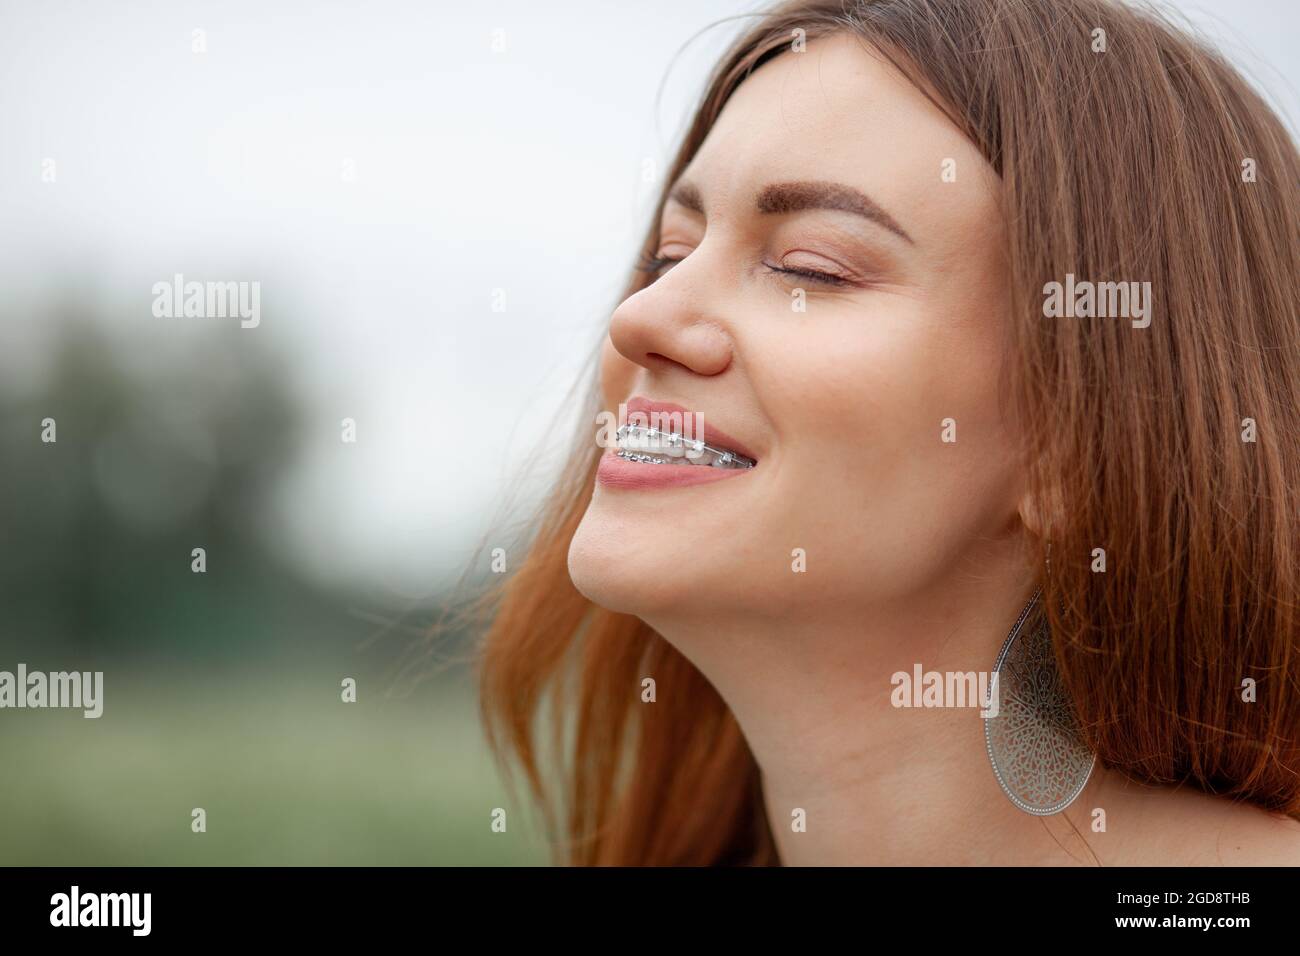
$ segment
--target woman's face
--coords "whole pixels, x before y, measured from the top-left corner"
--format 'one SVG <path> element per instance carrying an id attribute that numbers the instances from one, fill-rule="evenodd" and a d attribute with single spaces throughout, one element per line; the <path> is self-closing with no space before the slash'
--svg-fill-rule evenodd
<path id="1" fill-rule="evenodd" d="M 668 261 L 653 284 L 625 300 L 613 315 L 602 363 L 602 387 L 610 411 L 636 396 L 701 413 L 706 444 L 715 428 L 757 460 L 753 469 L 708 469 L 709 482 L 672 483 L 664 476 L 692 466 L 604 461 L 593 498 L 572 543 L 568 564 L 577 587 L 598 604 L 648 619 L 685 614 L 812 618 L 906 601 L 960 574 L 980 574 L 981 555 L 1017 534 L 1020 487 L 1012 430 L 998 403 L 1008 308 L 996 176 L 971 143 L 908 81 L 847 35 L 810 41 L 806 52 L 780 54 L 741 84 L 677 184 L 663 214 L 658 255 Z"/>

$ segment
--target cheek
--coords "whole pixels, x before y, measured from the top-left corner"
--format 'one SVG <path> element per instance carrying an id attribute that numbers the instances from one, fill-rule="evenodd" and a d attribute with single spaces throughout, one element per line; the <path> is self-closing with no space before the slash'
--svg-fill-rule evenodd
<path id="1" fill-rule="evenodd" d="M 836 562 L 859 584 L 865 577 L 896 593 L 919 586 L 988 538 L 1001 535 L 1014 515 L 1018 496 L 1013 437 L 1002 418 L 997 395 L 1001 358 L 992 322 L 962 323 L 901 297 L 871 310 L 840 308 L 847 314 L 806 323 L 788 340 L 768 345 L 787 358 L 768 367 L 763 389 L 774 404 L 765 410 L 779 423 L 783 450 L 776 496 L 797 506 L 787 511 L 778 533 L 845 560 Z"/>
<path id="2" fill-rule="evenodd" d="M 956 419 L 961 440 L 963 424 L 978 432 L 982 444 L 998 429 L 997 378 L 1000 358 L 988 330 L 974 323 L 954 321 L 900 295 L 869 304 L 837 304 L 813 319 L 788 324 L 757 347 L 772 360 L 751 363 L 766 413 L 775 424 L 783 446 L 816 452 L 822 459 L 853 463 L 922 460 L 939 448 L 943 419 Z"/>

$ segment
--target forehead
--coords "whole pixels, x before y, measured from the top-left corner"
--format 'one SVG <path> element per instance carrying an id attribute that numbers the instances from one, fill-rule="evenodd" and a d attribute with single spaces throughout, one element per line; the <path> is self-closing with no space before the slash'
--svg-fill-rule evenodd
<path id="1" fill-rule="evenodd" d="M 841 182 L 867 193 L 893 214 L 919 241 L 929 230 L 985 220 L 996 210 L 997 176 L 978 151 L 926 95 L 858 37 L 838 34 L 808 41 L 805 53 L 785 52 L 763 65 L 737 88 L 682 177 L 699 186 L 709 216 L 724 215 L 736 203 L 751 203 L 753 194 L 768 182 L 815 180 Z M 952 160 L 956 182 L 944 181 L 945 160 Z"/>

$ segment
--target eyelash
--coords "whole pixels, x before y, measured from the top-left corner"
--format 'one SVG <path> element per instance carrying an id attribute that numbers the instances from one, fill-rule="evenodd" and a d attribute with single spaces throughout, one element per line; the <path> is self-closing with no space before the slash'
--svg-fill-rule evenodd
<path id="1" fill-rule="evenodd" d="M 842 277 L 814 270 L 784 268 L 764 263 L 765 268 L 772 274 L 805 279 L 831 286 L 848 286 L 854 283 Z M 668 266 L 680 262 L 682 258 L 662 257 L 653 257 L 642 254 L 637 266 L 638 271 L 650 274 L 657 280 Z"/>

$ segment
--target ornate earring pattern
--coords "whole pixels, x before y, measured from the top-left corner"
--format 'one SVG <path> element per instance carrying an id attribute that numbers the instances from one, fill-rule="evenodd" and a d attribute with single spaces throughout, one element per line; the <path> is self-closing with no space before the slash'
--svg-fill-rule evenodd
<path id="1" fill-rule="evenodd" d="M 1081 741 L 1053 653 L 1051 634 L 1044 614 L 1034 615 L 1042 591 L 1036 591 L 1016 622 L 1003 645 L 994 666 L 997 694 L 997 715 L 985 719 L 986 746 L 995 776 L 1012 804 L 1033 815 L 1052 815 L 1065 809 L 1082 791 L 1095 767 L 1095 757 Z"/>

